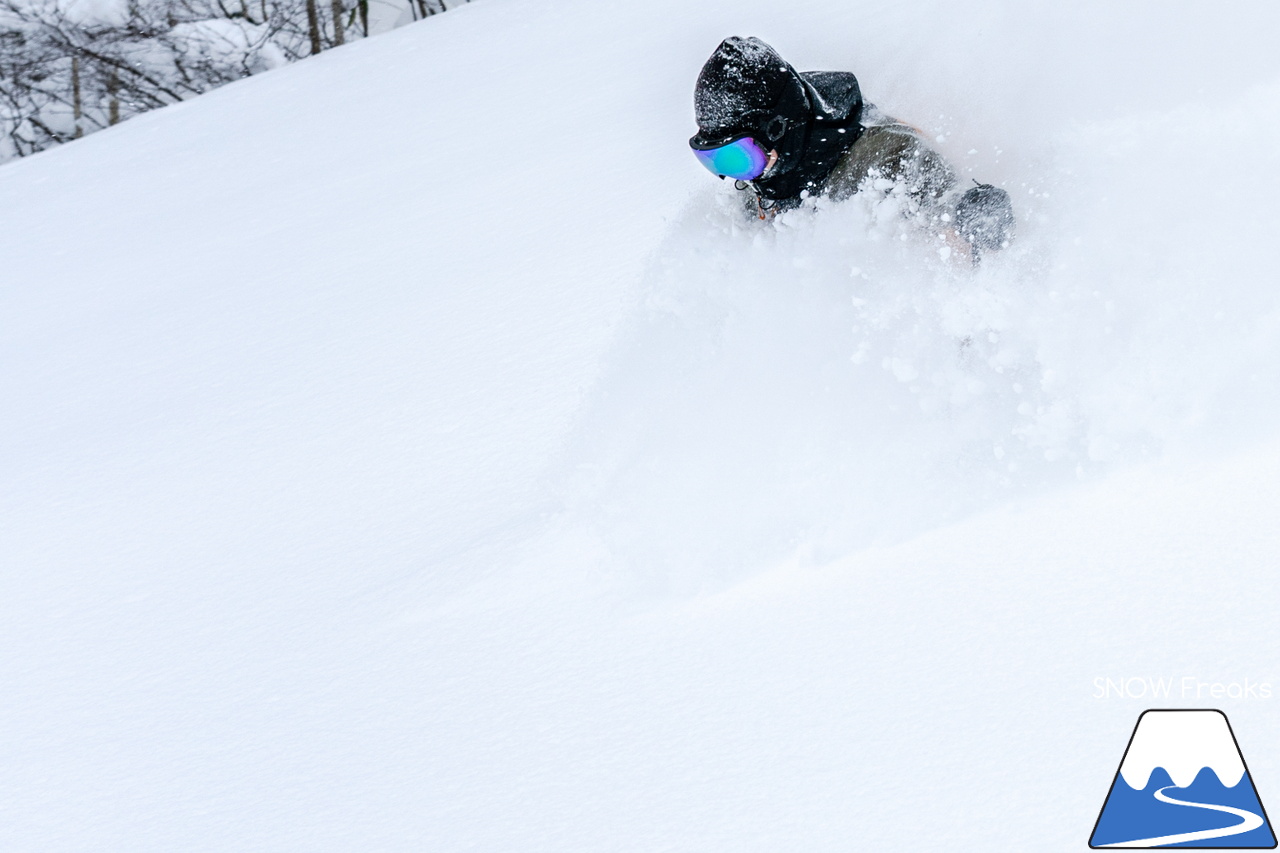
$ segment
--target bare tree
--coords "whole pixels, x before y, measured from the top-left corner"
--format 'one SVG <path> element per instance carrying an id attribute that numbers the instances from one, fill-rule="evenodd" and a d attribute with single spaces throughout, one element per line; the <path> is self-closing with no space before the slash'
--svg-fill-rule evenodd
<path id="1" fill-rule="evenodd" d="M 308 32 L 312 55 L 320 53 L 323 48 L 321 38 L 318 10 L 316 0 L 306 0 L 305 4 L 308 28 Z"/>
<path id="2" fill-rule="evenodd" d="M 84 134 L 81 122 L 83 116 L 80 75 L 80 60 L 78 56 L 73 56 L 71 63 L 73 102 L 74 138 L 80 138 Z"/>
<path id="3" fill-rule="evenodd" d="M 73 16 L 59 0 L 0 0 L 0 160 L 31 154 L 123 121 L 141 112 L 187 99 L 229 82 L 294 61 L 369 34 L 369 0 L 355 0 L 349 11 L 345 0 L 331 0 L 323 14 L 317 0 L 120 0 L 117 9 L 91 18 Z M 417 19 L 446 11 L 445 0 L 406 0 Z"/>
<path id="4" fill-rule="evenodd" d="M 345 44 L 345 36 L 342 19 L 344 10 L 342 0 L 332 0 L 331 5 L 331 9 L 334 26 L 334 37 L 333 42 L 336 47 Z"/>

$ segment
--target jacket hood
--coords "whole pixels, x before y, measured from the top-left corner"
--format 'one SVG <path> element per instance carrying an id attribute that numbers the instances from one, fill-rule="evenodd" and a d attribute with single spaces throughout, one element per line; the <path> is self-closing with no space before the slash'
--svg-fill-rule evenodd
<path id="1" fill-rule="evenodd" d="M 763 145 L 779 152 L 779 160 L 767 178 L 758 179 L 753 184 L 763 197 L 776 200 L 798 197 L 803 190 L 817 187 L 834 166 L 840 155 L 856 140 L 860 132 L 862 99 L 855 75 L 842 72 L 798 72 L 769 45 L 758 38 L 735 37 L 725 39 L 702 67 L 695 89 L 695 116 L 700 130 L 689 142 L 696 149 L 714 148 L 741 136 L 751 136 Z"/>
<path id="2" fill-rule="evenodd" d="M 695 117 L 700 129 L 692 142 L 697 147 L 713 147 L 737 136 L 746 135 L 768 138 L 772 141 L 781 135 L 777 119 L 803 121 L 809 112 L 804 90 L 798 74 L 772 47 L 757 38 L 730 37 L 723 41 L 701 69 L 695 89 Z M 770 130 L 777 132 L 772 139 L 765 133 Z"/>

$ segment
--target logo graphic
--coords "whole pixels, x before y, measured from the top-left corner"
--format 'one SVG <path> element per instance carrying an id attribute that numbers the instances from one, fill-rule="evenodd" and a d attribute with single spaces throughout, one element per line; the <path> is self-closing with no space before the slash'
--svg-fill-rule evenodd
<path id="1" fill-rule="evenodd" d="M 1278 844 L 1225 714 L 1217 710 L 1147 710 L 1139 718 L 1091 836 L 1090 848 L 1142 848 L 1175 847 L 1230 849 L 1247 848 L 1275 848 Z"/>

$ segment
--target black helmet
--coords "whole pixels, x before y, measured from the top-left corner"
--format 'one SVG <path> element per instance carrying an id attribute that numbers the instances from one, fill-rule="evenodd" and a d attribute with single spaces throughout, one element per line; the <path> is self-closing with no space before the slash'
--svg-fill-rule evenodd
<path id="1" fill-rule="evenodd" d="M 797 72 L 769 45 L 757 38 L 730 37 L 724 40 L 703 66 L 695 87 L 695 116 L 700 131 L 689 141 L 694 148 L 705 149 L 716 147 L 741 136 L 749 135 L 769 147 L 777 147 L 789 130 L 797 129 L 807 121 L 810 113 L 806 91 Z"/>

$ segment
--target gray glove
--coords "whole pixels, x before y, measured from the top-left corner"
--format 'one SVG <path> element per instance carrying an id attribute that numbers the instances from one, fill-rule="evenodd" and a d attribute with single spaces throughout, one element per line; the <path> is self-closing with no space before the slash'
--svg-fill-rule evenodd
<path id="1" fill-rule="evenodd" d="M 956 229 L 961 236 L 972 245 L 976 256 L 984 252 L 997 251 L 1007 246 L 1013 238 L 1016 222 L 1009 195 L 1005 190 L 988 184 L 974 182 L 978 184 L 964 193 L 957 204 L 955 214 Z"/>

